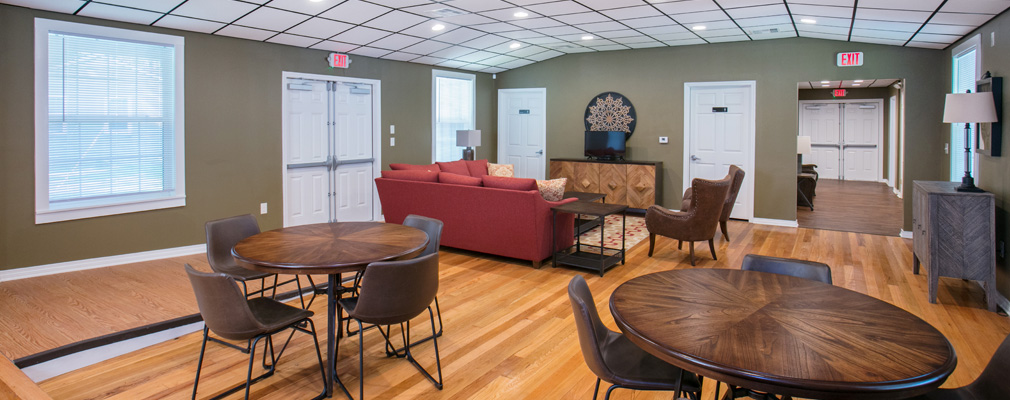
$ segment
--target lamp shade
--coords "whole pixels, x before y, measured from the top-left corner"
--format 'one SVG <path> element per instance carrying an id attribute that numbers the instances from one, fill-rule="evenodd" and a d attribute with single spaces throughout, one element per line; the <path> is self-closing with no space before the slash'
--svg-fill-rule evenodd
<path id="1" fill-rule="evenodd" d="M 943 119 L 943 123 L 979 123 L 996 122 L 998 121 L 995 108 L 993 96 L 991 92 L 982 92 L 980 93 L 952 93 L 946 95 Z"/>
<path id="2" fill-rule="evenodd" d="M 477 147 L 481 145 L 481 130 L 457 130 L 456 146 L 463 147 Z"/>
<path id="3" fill-rule="evenodd" d="M 812 150 L 811 145 L 811 136 L 797 136 L 797 154 L 803 155 L 807 156 L 810 155 Z"/>

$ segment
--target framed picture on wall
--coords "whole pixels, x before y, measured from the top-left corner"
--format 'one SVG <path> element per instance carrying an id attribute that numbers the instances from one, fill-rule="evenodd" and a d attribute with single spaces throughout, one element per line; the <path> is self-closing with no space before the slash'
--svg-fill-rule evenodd
<path id="1" fill-rule="evenodd" d="M 1002 91 L 1002 77 L 992 77 L 988 71 L 983 78 L 976 82 L 976 93 L 989 92 L 993 93 L 997 117 L 1000 121 L 992 123 L 979 123 L 976 135 L 976 152 L 994 157 L 1001 157 L 1002 137 L 1002 100 L 1003 96 Z"/>

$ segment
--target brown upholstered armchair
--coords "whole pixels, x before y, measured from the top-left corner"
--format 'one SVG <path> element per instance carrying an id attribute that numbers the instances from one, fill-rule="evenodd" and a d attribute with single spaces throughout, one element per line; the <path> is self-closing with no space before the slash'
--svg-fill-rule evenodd
<path id="1" fill-rule="evenodd" d="M 692 181 L 693 198 L 691 206 L 685 211 L 671 211 L 657 205 L 649 206 L 646 215 L 646 225 L 650 235 L 650 242 L 649 257 L 653 255 L 656 234 L 678 240 L 678 249 L 682 248 L 683 241 L 689 241 L 691 266 L 695 265 L 694 250 L 694 241 L 708 240 L 713 259 L 717 259 L 714 247 L 713 240 L 719 219 L 732 183 L 732 177 L 728 176 L 720 180 L 713 181 L 697 178 Z"/>
<path id="2" fill-rule="evenodd" d="M 719 220 L 719 225 L 724 238 L 729 241 L 727 226 L 728 220 L 731 214 L 745 175 L 744 171 L 735 165 L 731 165 L 729 168 L 728 176 L 732 177 L 732 183 L 721 214 Z M 681 211 L 685 211 L 689 209 L 693 198 L 693 192 L 692 188 L 688 188 L 684 194 L 684 198 L 682 202 Z"/>

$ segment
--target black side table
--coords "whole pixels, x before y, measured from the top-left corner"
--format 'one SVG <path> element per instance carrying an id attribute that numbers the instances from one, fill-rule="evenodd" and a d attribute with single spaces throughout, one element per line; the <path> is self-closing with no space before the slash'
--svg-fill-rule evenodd
<path id="1" fill-rule="evenodd" d="M 553 207 L 553 236 L 555 250 L 554 259 L 554 266 L 567 265 L 599 271 L 601 278 L 604 274 L 605 270 L 615 265 L 619 262 L 623 265 L 625 261 L 625 239 L 626 217 L 622 219 L 622 241 L 620 249 L 606 248 L 604 244 L 606 229 L 605 218 L 610 215 L 624 212 L 628 207 L 624 205 L 577 201 Z M 557 225 L 556 218 L 559 212 L 573 213 L 577 216 L 584 215 L 596 217 L 599 221 L 601 238 L 599 246 L 585 244 L 581 244 L 579 237 L 576 237 L 576 243 L 564 249 L 557 249 L 556 234 Z M 588 250 L 597 250 L 599 252 L 583 251 L 583 246 Z"/>
<path id="2" fill-rule="evenodd" d="M 563 198 L 575 198 L 581 202 L 594 202 L 599 199 L 601 203 L 605 203 L 606 195 L 601 193 L 583 192 L 568 191 L 564 193 Z M 576 238 L 582 234 L 591 230 L 600 224 L 596 218 L 589 220 L 582 219 L 577 216 L 575 219 L 575 225 L 574 234 Z"/>

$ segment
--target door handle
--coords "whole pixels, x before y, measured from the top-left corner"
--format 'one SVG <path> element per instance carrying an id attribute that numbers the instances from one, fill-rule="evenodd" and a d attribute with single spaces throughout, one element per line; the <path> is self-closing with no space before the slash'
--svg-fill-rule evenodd
<path id="1" fill-rule="evenodd" d="M 545 152 L 541 149 L 542 150 L 538 150 L 535 154 L 539 155 L 543 155 L 544 153 Z"/>
<path id="2" fill-rule="evenodd" d="M 690 160 L 693 161 L 700 161 L 701 159 L 695 155 L 691 155 Z"/>

